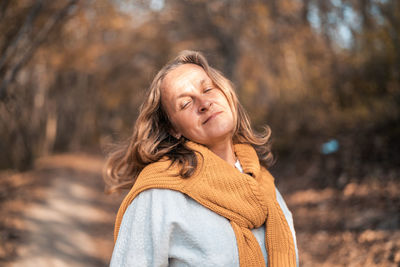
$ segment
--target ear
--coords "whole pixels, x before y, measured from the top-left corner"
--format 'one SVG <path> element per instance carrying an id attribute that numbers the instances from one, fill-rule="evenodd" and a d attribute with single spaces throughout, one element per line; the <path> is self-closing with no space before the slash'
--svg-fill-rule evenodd
<path id="1" fill-rule="evenodd" d="M 179 140 L 181 138 L 182 134 L 179 132 L 172 128 L 169 130 L 170 135 L 171 135 L 175 138 Z"/>
<path id="2" fill-rule="evenodd" d="M 168 131 L 169 134 L 175 138 L 179 140 L 181 138 L 182 134 L 178 131 L 177 131 L 173 125 L 171 120 L 167 113 L 164 111 L 163 113 L 167 122 L 167 123 L 166 127 L 169 128 Z"/>

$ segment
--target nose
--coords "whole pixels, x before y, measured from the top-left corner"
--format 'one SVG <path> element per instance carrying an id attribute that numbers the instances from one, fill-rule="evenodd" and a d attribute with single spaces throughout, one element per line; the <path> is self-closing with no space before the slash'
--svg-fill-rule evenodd
<path id="1" fill-rule="evenodd" d="M 200 99 L 199 100 L 199 110 L 198 108 L 199 113 L 203 113 L 208 111 L 211 107 L 212 103 L 210 100 L 210 99 L 204 97 Z"/>

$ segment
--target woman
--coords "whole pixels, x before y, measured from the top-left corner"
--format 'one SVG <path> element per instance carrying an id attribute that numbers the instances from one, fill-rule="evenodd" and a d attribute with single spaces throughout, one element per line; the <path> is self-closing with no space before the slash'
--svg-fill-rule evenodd
<path id="1" fill-rule="evenodd" d="M 270 133 L 269 127 L 264 135 L 257 135 L 252 131 L 247 115 L 237 99 L 231 83 L 221 74 L 209 65 L 201 52 L 183 51 L 180 55 L 161 69 L 153 80 L 136 122 L 130 143 L 110 156 L 106 165 L 108 181 L 113 190 L 132 187 L 119 209 L 115 226 L 115 245 L 110 266 L 298 266 L 296 241 L 291 214 L 274 183 L 274 179 L 267 170 L 273 160 L 269 145 Z"/>

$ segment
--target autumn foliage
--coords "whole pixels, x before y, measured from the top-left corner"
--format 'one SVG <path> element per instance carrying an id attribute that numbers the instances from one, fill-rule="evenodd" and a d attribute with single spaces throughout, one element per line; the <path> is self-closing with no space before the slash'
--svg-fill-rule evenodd
<path id="1" fill-rule="evenodd" d="M 214 66 L 220 69 L 234 82 L 241 101 L 248 111 L 256 128 L 268 123 L 273 130 L 274 150 L 279 159 L 297 161 L 302 167 L 297 170 L 304 173 L 312 165 L 317 165 L 316 179 L 321 172 L 329 172 L 328 178 L 319 185 L 337 185 L 340 176 L 344 185 L 349 177 L 362 177 L 368 172 L 399 166 L 400 106 L 400 5 L 395 1 L 352 0 L 322 1 L 305 0 L 253 1 L 109 1 L 3 1 L 0 5 L 0 130 L 0 168 L 27 169 L 36 157 L 59 151 L 103 151 L 106 145 L 129 135 L 145 90 L 157 70 L 182 49 L 202 50 Z M 330 140 L 337 142 L 339 148 L 327 154 L 321 153 L 321 146 Z"/>

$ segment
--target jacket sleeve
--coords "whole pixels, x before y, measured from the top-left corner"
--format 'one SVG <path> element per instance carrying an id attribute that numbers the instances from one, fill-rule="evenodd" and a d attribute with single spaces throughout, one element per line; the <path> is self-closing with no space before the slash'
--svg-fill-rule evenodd
<path id="1" fill-rule="evenodd" d="M 147 190 L 140 193 L 132 202 L 127 209 L 123 217 L 117 240 L 115 244 L 110 264 L 111 267 L 138 266 L 142 267 L 151 266 L 168 266 L 168 257 L 170 233 L 169 225 L 167 221 L 162 219 L 165 217 L 162 201 L 158 198 L 155 190 Z"/>

